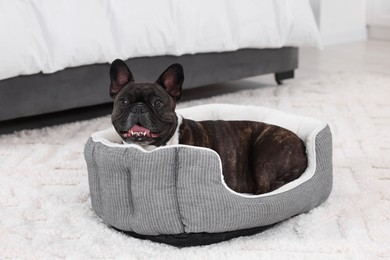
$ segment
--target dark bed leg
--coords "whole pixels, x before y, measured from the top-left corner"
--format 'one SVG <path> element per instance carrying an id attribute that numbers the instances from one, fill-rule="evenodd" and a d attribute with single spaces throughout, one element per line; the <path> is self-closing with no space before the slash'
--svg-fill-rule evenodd
<path id="1" fill-rule="evenodd" d="M 292 71 L 288 71 L 275 73 L 275 79 L 278 85 L 281 85 L 283 80 L 294 78 L 294 70 L 290 70 Z"/>

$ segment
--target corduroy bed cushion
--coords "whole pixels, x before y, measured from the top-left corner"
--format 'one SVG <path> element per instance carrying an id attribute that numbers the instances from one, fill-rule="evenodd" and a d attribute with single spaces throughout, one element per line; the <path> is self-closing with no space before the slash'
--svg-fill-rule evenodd
<path id="1" fill-rule="evenodd" d="M 88 168 L 92 207 L 98 216 L 108 225 L 138 237 L 145 238 L 176 245 L 193 245 L 210 243 L 205 241 L 217 242 L 233 237 L 246 234 L 252 229 L 258 231 L 258 227 L 267 227 L 295 215 L 309 211 L 326 200 L 330 194 L 332 187 L 332 139 L 329 126 L 324 122 L 314 119 L 287 114 L 279 111 L 260 107 L 214 104 L 178 110 L 179 115 L 196 120 L 222 119 L 227 120 L 247 120 L 267 122 L 284 127 L 293 131 L 305 142 L 309 161 L 308 167 L 300 178 L 272 192 L 260 195 L 240 194 L 229 189 L 224 182 L 221 167 L 221 161 L 217 153 L 209 149 L 183 145 L 161 147 L 151 151 L 147 151 L 135 145 L 123 145 L 121 139 L 112 128 L 94 133 L 85 146 L 85 157 Z M 210 240 L 207 235 L 219 234 Z M 199 238 L 200 233 L 205 239 Z"/>

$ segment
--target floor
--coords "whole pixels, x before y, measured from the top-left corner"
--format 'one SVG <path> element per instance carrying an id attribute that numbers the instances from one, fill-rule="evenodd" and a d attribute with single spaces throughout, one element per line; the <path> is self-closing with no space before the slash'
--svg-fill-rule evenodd
<path id="1" fill-rule="evenodd" d="M 373 72 L 390 75 L 390 42 L 370 41 L 363 41 L 334 45 L 325 47 L 321 50 L 310 48 L 304 48 L 300 49 L 300 55 L 299 68 L 295 74 L 295 79 L 305 79 L 339 71 L 362 72 Z M 79 109 L 63 112 L 8 122 L 0 122 L 0 134 L 3 134 L 29 128 L 36 128 L 74 121 L 92 118 L 110 113 L 111 109 L 111 105 L 103 105 L 90 108 Z M 276 84 L 273 75 L 265 75 L 256 77 L 195 88 L 185 91 L 183 101 L 186 101 L 218 95 L 224 93 L 235 92 L 244 89 L 251 89 L 269 85 Z"/>
<path id="2" fill-rule="evenodd" d="M 302 77 L 306 77 L 315 75 L 319 73 L 330 73 L 340 71 L 363 72 L 372 72 L 390 75 L 390 42 L 380 41 L 364 41 L 362 42 L 358 42 L 335 45 L 326 47 L 321 51 L 314 49 L 305 49 L 301 51 L 301 56 L 300 69 L 297 74 Z"/>

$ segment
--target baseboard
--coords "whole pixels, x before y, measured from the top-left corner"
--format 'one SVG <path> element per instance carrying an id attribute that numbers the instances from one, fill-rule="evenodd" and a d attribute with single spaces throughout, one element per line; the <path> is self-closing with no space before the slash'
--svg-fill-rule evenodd
<path id="1" fill-rule="evenodd" d="M 390 41 L 390 26 L 379 26 L 375 25 L 375 26 L 370 25 L 368 28 L 368 35 L 369 39 L 377 40 L 381 40 Z"/>

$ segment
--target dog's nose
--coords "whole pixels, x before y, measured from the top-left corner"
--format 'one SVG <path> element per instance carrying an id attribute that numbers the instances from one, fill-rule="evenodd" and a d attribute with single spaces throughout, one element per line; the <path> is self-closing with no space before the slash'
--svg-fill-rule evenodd
<path id="1" fill-rule="evenodd" d="M 145 104 L 144 104 L 140 102 L 138 103 L 137 103 L 132 107 L 131 112 L 135 114 L 137 114 L 146 113 L 148 110 Z"/>

